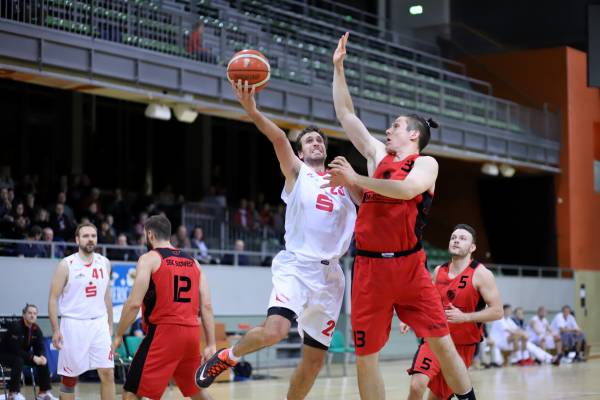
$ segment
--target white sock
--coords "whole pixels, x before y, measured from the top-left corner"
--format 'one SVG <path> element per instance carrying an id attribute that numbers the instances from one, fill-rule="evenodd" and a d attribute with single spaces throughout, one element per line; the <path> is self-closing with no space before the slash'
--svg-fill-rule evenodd
<path id="1" fill-rule="evenodd" d="M 232 346 L 229 350 L 229 357 L 232 361 L 237 362 L 238 362 L 241 357 L 235 355 L 233 351 L 233 347 Z"/>

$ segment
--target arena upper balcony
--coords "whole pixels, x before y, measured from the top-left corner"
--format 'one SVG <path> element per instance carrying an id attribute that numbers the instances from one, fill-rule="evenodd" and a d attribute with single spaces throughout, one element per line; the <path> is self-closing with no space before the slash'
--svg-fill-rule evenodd
<path id="1" fill-rule="evenodd" d="M 317 8 L 291 0 L 285 0 L 276 6 L 260 0 L 195 2 L 182 0 L 158 1 L 113 1 L 30 0 L 17 2 L 2 2 L 0 9 L 0 77 L 144 103 L 157 102 L 170 106 L 187 105 L 202 113 L 244 120 L 242 111 L 234 98 L 225 76 L 225 64 L 233 53 L 244 48 L 254 48 L 264 53 L 271 63 L 272 77 L 269 86 L 257 96 L 260 106 L 283 127 L 293 129 L 315 121 L 334 137 L 345 137 L 335 118 L 331 95 L 332 66 L 331 56 L 340 35 L 348 28 L 352 35 L 346 66 L 348 81 L 359 115 L 373 133 L 381 135 L 399 113 L 417 112 L 440 120 L 441 128 L 433 133 L 428 152 L 457 158 L 502 162 L 530 170 L 559 171 L 560 116 L 547 108 L 535 109 L 492 96 L 491 84 L 467 76 L 463 64 L 440 57 L 429 44 L 408 37 L 392 41 L 390 34 L 348 7 L 341 11 L 332 2 L 329 9 Z M 199 22 L 204 25 L 200 43 L 191 44 Z"/>

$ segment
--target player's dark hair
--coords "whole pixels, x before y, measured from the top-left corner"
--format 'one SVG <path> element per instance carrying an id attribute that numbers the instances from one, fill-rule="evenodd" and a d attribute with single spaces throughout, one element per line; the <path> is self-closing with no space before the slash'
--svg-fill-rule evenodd
<path id="1" fill-rule="evenodd" d="M 453 232 L 459 229 L 461 229 L 465 230 L 471 234 L 473 239 L 473 242 L 475 245 L 476 241 L 476 232 L 474 228 L 467 224 L 458 224 L 454 227 Z"/>
<path id="2" fill-rule="evenodd" d="M 503 309 L 504 311 L 509 308 L 511 308 L 511 305 L 507 303 L 508 304 L 504 304 L 503 307 Z"/>
<path id="3" fill-rule="evenodd" d="M 34 309 L 38 310 L 38 307 L 36 305 L 28 303 L 27 302 L 22 311 L 23 316 L 28 310 L 30 308 L 36 308 Z"/>
<path id="4" fill-rule="evenodd" d="M 296 151 L 299 152 L 302 150 L 302 146 L 301 139 L 305 134 L 312 132 L 316 132 L 322 137 L 326 150 L 328 143 L 326 135 L 316 126 L 314 125 L 309 125 L 300 132 L 297 137 L 295 143 Z"/>
<path id="5" fill-rule="evenodd" d="M 164 216 L 160 215 L 156 215 L 149 218 L 148 219 L 145 224 L 144 227 L 146 231 L 152 231 L 158 240 L 169 240 L 171 237 L 171 224 L 169 220 Z"/>
<path id="6" fill-rule="evenodd" d="M 431 118 L 426 120 L 418 114 L 410 114 L 406 115 L 402 115 L 407 119 L 407 130 L 419 130 L 419 151 L 422 151 L 428 144 L 430 140 L 431 135 L 430 128 L 438 128 L 439 124 Z"/>
<path id="7" fill-rule="evenodd" d="M 96 226 L 94 224 L 87 222 L 86 223 L 82 223 L 78 225 L 75 232 L 75 236 L 78 237 L 80 232 L 82 228 L 86 227 L 90 227 L 97 231 L 98 231 Z"/>

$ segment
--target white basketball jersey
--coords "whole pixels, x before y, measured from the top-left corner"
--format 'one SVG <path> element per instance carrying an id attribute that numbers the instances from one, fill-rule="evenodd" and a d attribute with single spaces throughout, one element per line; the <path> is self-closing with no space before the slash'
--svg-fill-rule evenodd
<path id="1" fill-rule="evenodd" d="M 77 319 L 92 319 L 106 316 L 107 312 L 104 297 L 110 281 L 110 264 L 108 258 L 96 253 L 93 254 L 93 261 L 89 264 L 85 264 L 77 252 L 65 258 L 69 271 L 68 281 L 59 299 L 59 309 L 62 316 Z"/>
<path id="2" fill-rule="evenodd" d="M 343 187 L 321 188 L 327 181 L 318 173 L 302 163 L 295 185 L 289 195 L 284 189 L 281 197 L 287 205 L 285 220 L 285 234 L 286 250 L 295 254 L 299 260 L 315 261 L 337 259 L 344 255 L 348 249 L 353 232 L 356 218 L 356 208 L 350 197 L 350 195 Z"/>

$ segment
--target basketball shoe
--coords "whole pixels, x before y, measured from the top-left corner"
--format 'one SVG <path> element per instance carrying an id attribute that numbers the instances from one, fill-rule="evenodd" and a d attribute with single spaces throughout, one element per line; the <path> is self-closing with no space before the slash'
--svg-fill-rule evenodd
<path id="1" fill-rule="evenodd" d="M 238 363 L 229 359 L 229 349 L 220 349 L 209 359 L 198 368 L 195 375 L 196 385 L 201 388 L 208 388 L 216 378 L 224 371 L 236 365 Z"/>

